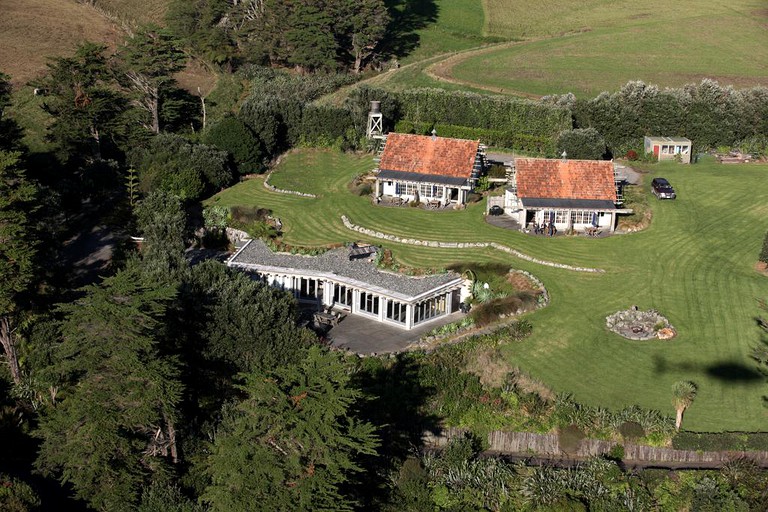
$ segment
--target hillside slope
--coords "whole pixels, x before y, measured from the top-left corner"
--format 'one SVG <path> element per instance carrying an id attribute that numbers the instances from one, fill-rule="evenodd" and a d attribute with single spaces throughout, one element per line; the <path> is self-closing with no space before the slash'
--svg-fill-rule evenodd
<path id="1" fill-rule="evenodd" d="M 86 40 L 102 42 L 113 48 L 125 37 L 122 30 L 88 6 L 69 0 L 0 0 L 0 71 L 11 76 L 13 85 L 19 86 L 44 73 L 48 57 L 67 55 L 80 43 Z"/>

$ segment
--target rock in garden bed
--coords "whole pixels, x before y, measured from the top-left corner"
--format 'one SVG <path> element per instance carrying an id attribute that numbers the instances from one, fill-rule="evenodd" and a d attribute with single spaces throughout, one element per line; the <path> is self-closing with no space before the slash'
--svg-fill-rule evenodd
<path id="1" fill-rule="evenodd" d="M 628 339 L 635 340 L 648 340 L 656 338 L 665 340 L 673 338 L 676 334 L 674 327 L 670 324 L 667 318 L 662 315 L 655 309 L 651 309 L 646 311 L 640 310 L 636 305 L 629 309 L 616 312 L 606 318 L 606 325 L 608 329 Z"/>

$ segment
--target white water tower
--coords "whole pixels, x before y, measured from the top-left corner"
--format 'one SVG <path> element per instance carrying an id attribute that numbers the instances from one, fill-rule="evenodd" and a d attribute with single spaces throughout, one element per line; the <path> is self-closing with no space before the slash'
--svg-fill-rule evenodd
<path id="1" fill-rule="evenodd" d="M 371 109 L 368 115 L 367 131 L 366 132 L 367 138 L 372 139 L 380 139 L 384 138 L 383 127 L 383 115 L 380 108 L 380 101 L 371 101 Z"/>

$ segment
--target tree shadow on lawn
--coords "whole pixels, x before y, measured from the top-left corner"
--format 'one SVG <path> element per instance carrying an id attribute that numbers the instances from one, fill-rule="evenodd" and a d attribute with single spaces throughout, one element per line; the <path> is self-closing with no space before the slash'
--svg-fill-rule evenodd
<path id="1" fill-rule="evenodd" d="M 671 371 L 680 372 L 686 372 L 702 374 L 727 382 L 749 384 L 759 384 L 764 382 L 765 376 L 758 369 L 737 361 L 722 361 L 708 365 L 704 365 L 699 363 L 683 362 L 672 362 L 668 361 L 662 356 L 654 356 L 654 369 L 655 373 L 660 374 L 667 373 Z"/>
<path id="2" fill-rule="evenodd" d="M 378 427 L 377 433 L 381 442 L 377 456 L 366 457 L 362 462 L 363 471 L 352 485 L 356 489 L 355 493 L 363 506 L 360 510 L 372 510 L 387 500 L 390 489 L 386 485 L 389 475 L 400 467 L 403 460 L 419 451 L 423 444 L 422 435 L 426 430 L 437 434 L 441 429 L 438 416 L 424 412 L 436 391 L 421 384 L 419 376 L 420 364 L 408 355 L 399 355 L 395 361 L 372 358 L 361 360 L 360 368 L 356 375 L 356 383 L 368 398 L 357 415 Z"/>
<path id="3" fill-rule="evenodd" d="M 439 9 L 434 0 L 384 0 L 389 11 L 391 18 L 387 28 L 387 37 L 383 44 L 384 53 L 397 57 L 403 57 L 413 52 L 420 45 L 420 36 L 416 32 L 437 21 Z"/>

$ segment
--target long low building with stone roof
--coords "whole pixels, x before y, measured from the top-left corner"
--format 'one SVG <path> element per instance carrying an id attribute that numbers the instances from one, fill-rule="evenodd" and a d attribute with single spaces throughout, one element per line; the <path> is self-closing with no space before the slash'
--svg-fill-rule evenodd
<path id="1" fill-rule="evenodd" d="M 227 261 L 227 266 L 240 269 L 253 274 L 270 285 L 293 293 L 300 303 L 313 305 L 320 309 L 324 307 L 333 307 L 406 329 L 411 329 L 459 310 L 461 303 L 469 292 L 467 282 L 458 273 L 450 272 L 433 275 L 413 277 L 378 269 L 374 261 L 375 252 L 367 254 L 357 248 L 337 248 L 316 256 L 309 256 L 274 252 L 261 240 L 250 240 Z"/>

